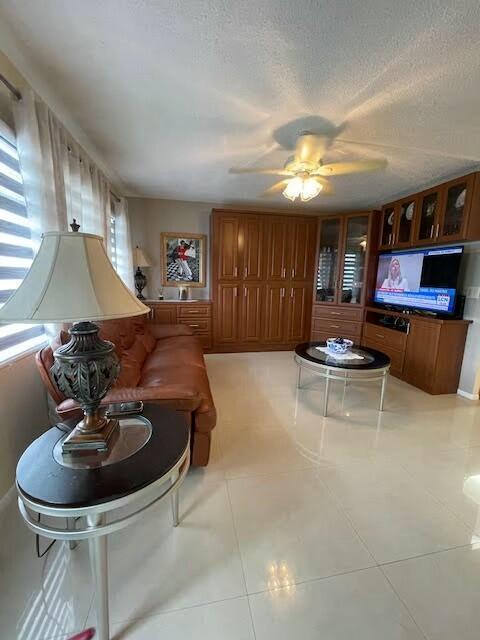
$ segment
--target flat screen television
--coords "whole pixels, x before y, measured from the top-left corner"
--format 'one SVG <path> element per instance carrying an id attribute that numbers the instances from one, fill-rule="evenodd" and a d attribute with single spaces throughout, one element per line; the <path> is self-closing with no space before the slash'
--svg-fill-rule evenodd
<path id="1" fill-rule="evenodd" d="M 427 311 L 442 314 L 454 314 L 457 294 L 457 284 L 463 246 L 432 248 L 392 252 L 380 254 L 378 263 L 374 301 L 379 304 L 396 307 Z"/>

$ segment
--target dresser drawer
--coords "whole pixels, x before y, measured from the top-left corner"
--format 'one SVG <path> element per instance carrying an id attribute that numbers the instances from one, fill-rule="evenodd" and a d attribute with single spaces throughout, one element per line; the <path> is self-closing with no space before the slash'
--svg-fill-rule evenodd
<path id="1" fill-rule="evenodd" d="M 311 336 L 311 341 L 320 342 L 326 342 L 327 338 L 336 337 L 330 333 L 323 332 L 317 331 L 312 331 Z M 360 343 L 360 335 L 349 334 L 347 333 L 343 333 L 340 335 L 344 338 L 351 340 L 354 344 L 359 345 Z"/>
<path id="2" fill-rule="evenodd" d="M 211 318 L 197 318 L 195 319 L 189 318 L 187 319 L 180 319 L 179 323 L 191 327 L 195 334 L 202 334 L 211 332 Z"/>
<path id="3" fill-rule="evenodd" d="M 178 317 L 182 319 L 185 318 L 210 317 L 211 313 L 211 305 L 207 304 L 193 303 L 188 304 L 178 304 Z"/>
<path id="4" fill-rule="evenodd" d="M 312 323 L 312 331 L 325 333 L 326 332 L 330 333 L 329 337 L 344 336 L 347 334 L 351 334 L 359 337 L 361 336 L 362 324 L 361 322 L 347 321 L 338 319 L 313 318 Z"/>
<path id="5" fill-rule="evenodd" d="M 369 323 L 365 323 L 363 333 L 364 337 L 371 339 L 378 343 L 401 351 L 405 350 L 407 336 L 405 333 L 374 324 Z"/>
<path id="6" fill-rule="evenodd" d="M 404 355 L 403 351 L 395 349 L 381 341 L 378 342 L 370 338 L 364 336 L 362 340 L 362 345 L 382 352 L 389 356 L 391 361 L 391 365 L 390 372 L 394 375 L 401 377 L 403 371 Z"/>
<path id="7" fill-rule="evenodd" d="M 324 318 L 356 321 L 361 322 L 363 319 L 363 308 L 355 308 L 352 304 L 352 307 L 333 307 L 326 305 L 314 304 L 312 314 L 314 318 Z"/>

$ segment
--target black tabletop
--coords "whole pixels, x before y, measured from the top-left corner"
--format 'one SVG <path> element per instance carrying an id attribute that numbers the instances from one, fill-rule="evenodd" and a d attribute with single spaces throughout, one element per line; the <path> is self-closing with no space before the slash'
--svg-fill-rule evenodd
<path id="1" fill-rule="evenodd" d="M 175 411 L 152 404 L 145 404 L 142 415 L 152 422 L 152 435 L 146 444 L 133 455 L 111 465 L 92 469 L 75 469 L 59 464 L 53 457 L 54 445 L 66 434 L 59 427 L 52 427 L 30 445 L 21 457 L 17 466 L 16 477 L 18 486 L 24 495 L 33 501 L 41 504 L 66 508 L 84 507 L 114 500 L 139 490 L 168 473 L 184 454 L 189 439 L 189 429 L 183 416 Z"/>
<path id="2" fill-rule="evenodd" d="M 296 346 L 295 351 L 298 356 L 308 361 L 330 367 L 342 369 L 361 370 L 369 370 L 380 369 L 386 367 L 390 364 L 390 358 L 382 352 L 368 347 L 354 347 L 350 350 L 364 357 L 361 359 L 344 360 L 338 359 L 316 349 L 316 347 L 326 347 L 326 342 L 306 342 Z"/>

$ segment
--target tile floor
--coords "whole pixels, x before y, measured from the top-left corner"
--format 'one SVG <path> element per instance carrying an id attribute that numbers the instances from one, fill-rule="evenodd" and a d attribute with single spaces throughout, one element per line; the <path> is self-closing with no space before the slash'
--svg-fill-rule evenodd
<path id="1" fill-rule="evenodd" d="M 322 418 L 322 385 L 306 373 L 305 388 L 296 392 L 296 369 L 290 352 L 207 356 L 208 369 L 220 420 L 214 434 L 212 461 L 208 468 L 191 470 L 181 491 L 182 525 L 172 529 L 168 504 L 158 506 L 135 525 L 109 538 L 112 631 L 116 639 L 301 640 L 478 640 L 480 624 L 480 405 L 456 396 L 431 397 L 391 377 L 383 415 L 377 412 L 378 390 L 370 385 L 333 384 L 329 418 Z M 0 639 L 37 640 L 60 638 L 95 622 L 85 543 L 72 553 L 58 542 L 42 561 L 35 558 L 34 539 L 21 522 L 13 499 L 3 513 L 0 535 Z"/>

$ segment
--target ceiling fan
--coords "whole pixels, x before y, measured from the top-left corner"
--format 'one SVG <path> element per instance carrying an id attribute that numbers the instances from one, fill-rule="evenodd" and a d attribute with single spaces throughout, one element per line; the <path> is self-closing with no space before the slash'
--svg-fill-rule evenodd
<path id="1" fill-rule="evenodd" d="M 369 160 L 323 164 L 322 157 L 332 141 L 328 136 L 304 132 L 297 139 L 294 156 L 287 161 L 284 167 L 279 169 L 261 168 L 231 168 L 229 172 L 234 174 L 257 173 L 284 176 L 284 178 L 263 192 L 262 196 L 269 197 L 281 192 L 287 198 L 294 201 L 299 197 L 305 202 L 317 196 L 322 192 L 326 194 L 333 194 L 333 189 L 327 177 L 353 173 L 374 171 L 384 168 L 387 164 L 385 160 Z"/>

